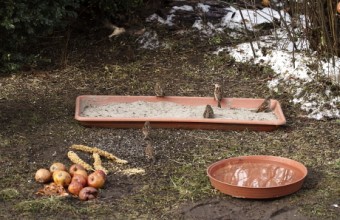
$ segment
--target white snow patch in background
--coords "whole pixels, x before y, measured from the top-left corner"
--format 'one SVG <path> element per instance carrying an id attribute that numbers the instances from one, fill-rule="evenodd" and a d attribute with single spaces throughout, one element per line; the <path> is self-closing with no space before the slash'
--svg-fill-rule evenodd
<path id="1" fill-rule="evenodd" d="M 167 16 L 167 21 L 166 19 L 165 24 L 167 24 L 169 26 L 173 26 L 174 25 L 173 20 L 175 16 L 174 14 L 171 14 Z"/>
<path id="2" fill-rule="evenodd" d="M 194 25 L 193 23 L 192 27 L 197 29 L 200 30 L 204 29 L 203 28 L 203 23 L 202 22 L 204 21 L 200 20 L 195 20 Z"/>
<path id="3" fill-rule="evenodd" d="M 205 25 L 202 20 L 195 20 L 194 25 L 193 23 L 192 28 L 195 28 L 201 32 L 199 33 L 201 33 L 207 36 L 211 36 L 215 34 L 213 33 L 219 32 L 223 32 L 223 29 L 217 28 L 210 22 L 207 22 Z"/>
<path id="4" fill-rule="evenodd" d="M 167 19 L 165 20 L 161 17 L 155 13 L 151 15 L 147 18 L 146 19 L 147 22 L 151 22 L 156 21 L 159 23 L 164 24 L 169 26 L 173 26 L 174 25 L 173 20 L 175 16 L 174 14 L 167 15 Z"/>
<path id="5" fill-rule="evenodd" d="M 202 12 L 206 13 L 209 12 L 210 6 L 211 5 L 207 5 L 200 3 L 197 4 L 197 8 L 199 8 Z"/>
<path id="6" fill-rule="evenodd" d="M 300 105 L 302 110 L 307 112 L 307 117 L 316 119 L 331 118 L 340 118 L 340 111 L 337 107 L 340 100 L 340 96 L 334 96 L 328 88 L 320 94 L 310 92 L 302 95 L 302 88 L 305 83 L 312 82 L 318 74 L 327 76 L 332 80 L 334 84 L 340 83 L 340 58 L 334 57 L 335 63 L 331 60 L 321 60 L 316 58 L 310 49 L 308 40 L 304 39 L 302 33 L 309 19 L 302 15 L 294 21 L 299 28 L 290 28 L 290 31 L 299 37 L 292 42 L 284 25 L 282 25 L 281 16 L 289 26 L 292 22 L 292 18 L 288 14 L 283 11 L 277 11 L 270 8 L 264 8 L 261 10 L 255 10 L 245 9 L 239 10 L 231 6 L 223 9 L 225 9 L 225 15 L 215 24 L 208 21 L 203 22 L 203 18 L 198 17 L 193 23 L 192 28 L 196 29 L 205 36 L 212 36 L 217 33 L 223 33 L 225 29 L 233 29 L 237 32 L 229 31 L 224 32 L 230 37 L 237 37 L 238 32 L 244 32 L 244 20 L 247 29 L 256 31 L 256 28 L 265 23 L 280 22 L 281 26 L 280 28 L 275 28 L 270 35 L 260 37 L 259 39 L 254 39 L 253 44 L 256 56 L 255 59 L 249 42 L 240 44 L 235 47 L 221 47 L 211 54 L 217 55 L 226 50 L 234 57 L 237 62 L 247 62 L 251 61 L 260 65 L 268 65 L 277 73 L 276 77 L 267 82 L 268 87 L 272 90 L 277 92 L 279 88 L 287 88 L 286 92 L 290 92 L 294 96 L 292 103 Z M 177 10 L 188 11 L 195 11 L 192 6 L 185 5 L 183 6 L 174 6 L 171 10 L 166 20 L 155 14 L 150 16 L 146 21 L 156 21 L 165 25 L 172 26 L 177 18 L 181 19 L 180 15 L 176 18 L 175 14 Z M 156 43 L 148 43 L 145 39 L 142 48 L 150 49 L 159 47 L 157 33 L 147 36 L 155 38 L 150 41 Z M 195 9 L 205 13 L 209 12 L 211 7 L 202 3 L 198 3 Z M 309 68 L 315 64 L 319 64 L 319 69 Z M 322 108 L 326 104 L 329 108 Z M 242 20 L 241 12 L 244 18 Z M 265 48 L 265 53 L 262 52 Z"/>
<path id="7" fill-rule="evenodd" d="M 153 50 L 154 49 L 158 48 L 160 45 L 160 43 L 158 39 L 158 34 L 154 31 L 147 31 L 137 39 L 138 43 L 141 45 L 140 48 Z"/>
<path id="8" fill-rule="evenodd" d="M 160 23 L 164 24 L 164 19 L 160 17 L 160 16 L 155 13 L 146 18 L 147 23 L 148 22 L 157 21 Z"/>
<path id="9" fill-rule="evenodd" d="M 194 11 L 193 7 L 188 5 L 185 5 L 181 6 L 173 6 L 173 7 L 170 12 L 171 13 L 173 13 L 177 11 L 177 10 L 188 11 Z"/>
<path id="10" fill-rule="evenodd" d="M 276 20 L 280 20 L 280 15 L 278 11 L 268 8 L 264 8 L 261 10 L 255 10 L 245 9 L 239 10 L 233 7 L 224 8 L 230 13 L 227 13 L 221 20 L 221 24 L 223 27 L 227 27 L 231 29 L 235 29 L 242 30 L 244 29 L 244 24 L 245 24 L 248 30 L 254 30 L 254 26 L 265 23 L 272 23 L 276 18 Z M 288 23 L 292 22 L 289 14 L 284 12 L 285 11 L 280 11 L 282 17 L 285 18 L 286 22 Z M 242 17 L 243 14 L 243 19 Z"/>
<path id="11" fill-rule="evenodd" d="M 279 85 L 296 87 L 294 91 L 297 91 L 291 95 L 297 97 L 301 94 L 301 88 L 305 83 L 313 81 L 318 74 L 325 74 L 334 80 L 334 84 L 338 82 L 340 67 L 340 59 L 335 57 L 335 67 L 332 67 L 331 60 L 321 61 L 315 57 L 306 55 L 301 52 L 295 52 L 294 56 L 295 58 L 295 65 L 294 67 L 292 53 L 288 51 L 278 49 L 269 51 L 266 55 L 262 55 L 261 48 L 267 46 L 262 42 L 253 42 L 256 58 L 254 58 L 250 43 L 244 43 L 232 48 L 227 48 L 231 56 L 233 56 L 237 62 L 247 62 L 251 60 L 256 64 L 267 65 L 271 67 L 277 74 L 276 78 L 268 81 L 268 87 L 276 92 Z M 340 111 L 337 107 L 337 103 L 340 103 L 340 96 L 330 98 L 331 91 L 327 90 L 323 92 L 329 98 L 327 102 L 323 95 L 314 93 L 306 94 L 301 98 L 295 98 L 291 101 L 295 104 L 300 104 L 302 109 L 308 113 L 308 117 L 320 120 L 325 117 L 332 118 L 340 118 Z M 319 62 L 321 67 L 318 73 L 308 66 Z M 322 107 L 326 102 L 330 107 L 330 109 L 322 109 Z"/>

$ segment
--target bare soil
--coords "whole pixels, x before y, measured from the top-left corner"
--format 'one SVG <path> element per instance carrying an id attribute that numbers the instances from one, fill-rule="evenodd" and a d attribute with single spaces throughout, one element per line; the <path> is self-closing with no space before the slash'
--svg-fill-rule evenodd
<path id="1" fill-rule="evenodd" d="M 144 144 L 141 129 L 109 129 L 81 126 L 74 120 L 75 98 L 80 95 L 153 95 L 153 84 L 160 80 L 166 87 L 167 94 L 181 96 L 212 96 L 214 83 L 225 77 L 227 97 L 265 98 L 270 93 L 265 82 L 275 74 L 269 68 L 250 64 L 235 63 L 227 54 L 210 55 L 220 45 L 232 45 L 245 39 L 233 40 L 223 35 L 205 38 L 183 26 L 178 27 L 177 31 L 155 26 L 160 36 L 160 40 L 169 46 L 150 51 L 138 49 L 135 36 L 124 35 L 108 40 L 109 30 L 96 29 L 80 34 L 75 32 L 71 36 L 66 59 L 61 55 L 65 41 L 40 46 L 41 53 L 52 58 L 52 64 L 44 67 L 39 65 L 26 72 L 0 76 L 0 167 L 0 219 L 214 219 L 340 219 L 340 208 L 335 206 L 340 204 L 340 145 L 340 125 L 338 120 L 318 121 L 302 118 L 298 106 L 293 106 L 284 92 L 272 93 L 273 98 L 280 101 L 288 123 L 274 132 L 182 130 L 176 129 L 153 129 L 151 136 L 156 152 L 157 163 L 151 165 L 143 155 Z M 308 176 L 301 190 L 294 194 L 273 200 L 251 200 L 234 198 L 220 193 L 212 188 L 205 172 L 208 165 L 220 159 L 241 155 L 275 155 L 294 159 L 306 165 L 309 171 Z M 38 168 L 47 167 L 57 161 L 72 165 L 66 155 L 71 144 L 82 144 L 100 148 L 130 162 L 126 165 L 119 165 L 103 159 L 103 164 L 110 172 L 107 182 L 96 200 L 82 202 L 75 198 L 42 197 L 35 194 L 42 186 L 34 181 L 34 173 Z M 114 171 L 118 168 L 142 167 L 147 171 L 145 175 L 127 176 Z M 89 154 L 77 152 L 82 158 L 90 163 L 92 159 Z M 185 30 L 184 34 L 178 34 L 178 30 Z M 60 59 L 64 66 L 60 68 Z"/>

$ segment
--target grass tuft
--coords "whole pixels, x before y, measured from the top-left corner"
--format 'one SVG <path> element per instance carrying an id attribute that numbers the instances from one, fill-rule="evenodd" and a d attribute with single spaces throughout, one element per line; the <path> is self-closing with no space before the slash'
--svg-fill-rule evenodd
<path id="1" fill-rule="evenodd" d="M 17 211 L 23 212 L 38 213 L 44 212 L 51 213 L 57 213 L 61 210 L 66 211 L 78 212 L 77 211 L 74 207 L 68 205 L 64 202 L 64 198 L 52 196 L 52 197 L 45 198 L 41 198 L 30 200 L 23 201 L 14 206 Z"/>
<path id="2" fill-rule="evenodd" d="M 7 188 L 0 191 L 0 201 L 5 201 L 17 198 L 20 194 L 16 189 L 12 188 Z"/>

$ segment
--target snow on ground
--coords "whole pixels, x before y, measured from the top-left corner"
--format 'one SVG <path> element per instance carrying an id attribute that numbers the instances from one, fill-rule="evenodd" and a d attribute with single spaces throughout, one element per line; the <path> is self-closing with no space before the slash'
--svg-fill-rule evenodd
<path id="1" fill-rule="evenodd" d="M 336 96 L 329 87 L 321 91 L 306 91 L 303 89 L 305 84 L 313 82 L 316 77 L 324 76 L 330 78 L 335 86 L 340 84 L 340 58 L 336 57 L 328 60 L 322 59 L 318 59 L 309 48 L 309 42 L 302 37 L 302 30 L 297 28 L 289 30 L 294 33 L 298 40 L 293 43 L 290 39 L 287 29 L 281 21 L 281 27 L 272 29 L 272 34 L 265 36 L 259 37 L 252 42 L 242 43 L 234 47 L 219 48 L 212 54 L 218 54 L 222 51 L 227 50 L 230 55 L 234 57 L 237 62 L 247 62 L 251 61 L 260 65 L 268 65 L 277 73 L 276 77 L 268 82 L 268 87 L 272 90 L 278 92 L 278 88 L 286 88 L 286 92 L 290 92 L 294 97 L 291 104 L 299 104 L 302 110 L 306 111 L 307 117 L 316 119 L 331 118 L 340 118 L 340 109 L 338 108 L 340 101 L 340 96 Z M 260 25 L 284 20 L 289 27 L 293 19 L 283 11 L 277 11 L 270 8 L 264 8 L 261 10 L 239 9 L 231 6 L 224 8 L 225 14 L 218 22 L 203 21 L 199 16 L 191 27 L 197 30 L 204 36 L 211 36 L 217 33 L 223 33 L 231 35 L 230 30 L 244 31 L 244 25 L 248 31 L 256 30 Z M 208 13 L 211 9 L 210 5 L 199 3 L 195 7 L 187 5 L 180 6 L 174 6 L 165 20 L 156 14 L 150 16 L 147 20 L 148 22 L 156 21 L 162 24 L 172 26 L 180 17 L 175 15 L 178 10 L 192 12 L 196 10 L 200 13 Z M 298 27 L 303 28 L 306 21 L 304 15 L 294 22 L 299 23 Z M 149 46 L 141 46 L 146 49 Z M 250 47 L 252 43 L 254 50 Z M 152 49 L 156 48 L 151 46 Z"/>
<path id="2" fill-rule="evenodd" d="M 222 18 L 221 23 L 222 26 L 227 27 L 233 29 L 238 29 L 243 30 L 244 26 L 244 22 L 248 30 L 253 30 L 255 26 L 260 24 L 273 22 L 276 20 L 280 20 L 280 15 L 278 11 L 273 10 L 269 8 L 264 8 L 261 10 L 253 11 L 255 10 L 245 9 L 239 10 L 233 7 L 229 7 L 225 10 L 229 12 Z M 288 24 L 291 22 L 290 16 L 282 11 L 281 12 L 281 16 L 285 19 Z M 241 12 L 243 16 L 243 18 L 242 19 Z"/>

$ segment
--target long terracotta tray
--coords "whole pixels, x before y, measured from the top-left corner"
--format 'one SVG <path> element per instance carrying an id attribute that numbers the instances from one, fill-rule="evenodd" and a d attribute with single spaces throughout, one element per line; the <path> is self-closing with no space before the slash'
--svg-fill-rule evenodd
<path id="1" fill-rule="evenodd" d="M 83 95 L 77 97 L 76 101 L 75 118 L 80 123 L 85 126 L 109 127 L 116 128 L 141 128 L 145 121 L 150 121 L 153 128 L 172 128 L 195 129 L 207 129 L 211 130 L 215 129 L 222 130 L 242 130 L 265 131 L 271 131 L 276 129 L 280 126 L 285 124 L 286 120 L 281 108 L 280 104 L 277 100 L 271 99 L 271 106 L 277 118 L 276 120 L 266 120 L 262 121 L 258 120 L 246 120 L 224 119 L 214 118 L 216 119 L 194 118 L 153 118 L 149 117 L 127 118 L 101 117 L 85 117 L 81 115 L 82 112 L 86 106 L 98 106 L 113 103 L 129 103 L 138 101 L 155 102 L 172 102 L 178 104 L 192 106 L 204 106 L 208 104 L 215 106 L 217 102 L 211 97 L 190 97 L 168 96 L 164 97 L 146 96 L 114 96 L 92 95 Z M 246 108 L 253 109 L 257 107 L 262 103 L 264 99 L 240 98 L 224 98 L 221 103 L 222 108 L 226 108 L 227 102 L 231 108 Z"/>

